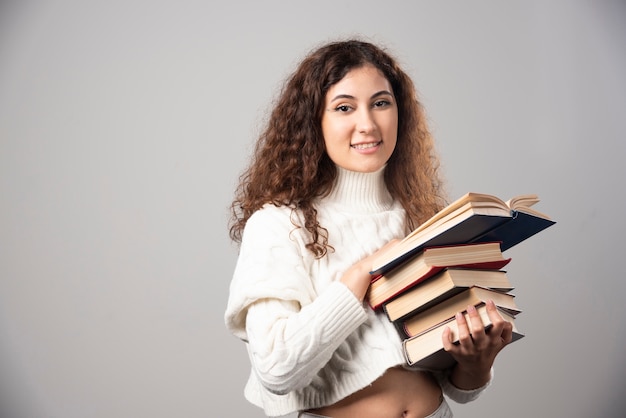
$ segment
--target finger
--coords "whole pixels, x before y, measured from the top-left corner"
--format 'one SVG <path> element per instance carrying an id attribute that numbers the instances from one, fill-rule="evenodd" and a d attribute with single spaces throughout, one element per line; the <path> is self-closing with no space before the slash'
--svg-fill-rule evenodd
<path id="1" fill-rule="evenodd" d="M 487 312 L 492 324 L 495 324 L 500 323 L 505 320 L 503 318 L 498 311 L 498 310 L 493 300 L 489 300 L 486 302 Z"/>
<path id="2" fill-rule="evenodd" d="M 512 342 L 513 334 L 513 324 L 505 320 L 506 324 L 504 326 L 503 333 L 502 331 L 501 337 L 505 345 L 510 343 Z"/>
<path id="3" fill-rule="evenodd" d="M 442 334 L 442 338 L 443 346 L 445 351 L 449 351 L 453 349 L 454 346 L 452 336 L 452 332 L 450 328 L 451 327 L 446 326 Z"/>
<path id="4" fill-rule="evenodd" d="M 473 344 L 471 333 L 465 316 L 462 312 L 458 312 L 455 317 L 457 323 L 458 333 L 458 338 L 459 342 L 462 347 L 467 347 Z"/>
<path id="5" fill-rule="evenodd" d="M 503 318 L 499 312 L 495 304 L 491 299 L 487 303 L 487 312 L 489 316 L 492 323 L 492 327 L 490 333 L 494 337 L 499 336 L 505 345 L 512 341 L 512 324 Z"/>
<path id="6" fill-rule="evenodd" d="M 483 339 L 485 334 L 484 325 L 474 305 L 469 305 L 467 308 L 468 317 L 470 322 L 469 327 L 472 337 L 474 341 Z"/>

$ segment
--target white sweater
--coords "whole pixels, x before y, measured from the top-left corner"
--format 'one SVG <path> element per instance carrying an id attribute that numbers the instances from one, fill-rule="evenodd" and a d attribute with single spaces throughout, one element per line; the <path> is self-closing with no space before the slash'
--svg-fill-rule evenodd
<path id="1" fill-rule="evenodd" d="M 310 238 L 304 229 L 295 227 L 292 218 L 300 215 L 287 208 L 268 205 L 251 216 L 246 225 L 232 282 L 225 317 L 226 325 L 232 333 L 246 343 L 252 368 L 244 394 L 250 402 L 262 408 L 268 416 L 279 416 L 298 411 L 332 404 L 372 383 L 388 369 L 405 363 L 399 333 L 383 313 L 376 312 L 357 299 L 348 288 L 338 281 L 345 270 L 389 241 L 405 236 L 405 213 L 400 204 L 392 199 L 383 183 L 383 169 L 374 173 L 357 173 L 339 169 L 338 182 L 331 194 L 316 203 L 320 224 L 328 230 L 330 244 L 335 250 L 318 260 L 304 247 Z M 450 384 L 445 376 L 438 376 L 445 393 L 456 402 L 465 402 L 475 399 L 485 387 L 470 391 L 461 391 Z"/>

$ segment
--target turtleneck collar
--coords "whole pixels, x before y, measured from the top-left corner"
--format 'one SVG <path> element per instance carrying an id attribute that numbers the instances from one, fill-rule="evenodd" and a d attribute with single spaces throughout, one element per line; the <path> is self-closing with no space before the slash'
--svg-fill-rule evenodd
<path id="1" fill-rule="evenodd" d="M 384 167 L 375 172 L 367 173 L 350 171 L 336 166 L 338 175 L 334 187 L 328 196 L 323 199 L 327 202 L 341 205 L 345 211 L 372 212 L 377 212 L 389 210 L 393 204 L 393 199 L 388 190 L 384 182 Z"/>

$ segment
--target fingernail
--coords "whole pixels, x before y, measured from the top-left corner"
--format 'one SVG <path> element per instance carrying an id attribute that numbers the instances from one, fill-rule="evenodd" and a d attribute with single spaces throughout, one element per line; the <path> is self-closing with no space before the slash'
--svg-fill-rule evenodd
<path id="1" fill-rule="evenodd" d="M 469 305 L 467 308 L 468 313 L 472 313 L 476 312 L 476 309 L 474 305 Z"/>

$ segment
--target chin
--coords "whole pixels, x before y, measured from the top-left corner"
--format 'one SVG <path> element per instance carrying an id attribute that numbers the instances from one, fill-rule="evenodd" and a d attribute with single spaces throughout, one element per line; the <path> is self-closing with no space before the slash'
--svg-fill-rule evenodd
<path id="1" fill-rule="evenodd" d="M 359 166 L 347 168 L 348 170 L 356 172 L 365 173 L 373 173 L 378 171 L 386 165 L 384 164 L 380 164 L 376 165 Z"/>

